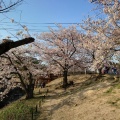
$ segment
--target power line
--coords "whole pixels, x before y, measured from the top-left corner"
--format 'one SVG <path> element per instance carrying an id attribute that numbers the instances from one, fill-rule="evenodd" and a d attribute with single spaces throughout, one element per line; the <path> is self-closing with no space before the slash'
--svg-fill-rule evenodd
<path id="1" fill-rule="evenodd" d="M 33 22 L 35 23 L 25 22 L 21 22 L 19 23 L 24 25 L 25 24 L 28 28 L 29 32 L 49 32 L 49 28 L 48 27 L 54 28 L 58 28 L 57 24 L 58 26 L 60 24 L 64 26 L 62 27 L 67 27 L 73 25 L 77 25 L 78 27 L 81 23 L 82 24 L 84 23 L 70 22 L 53 23 L 51 22 L 41 23 Z M 21 27 L 17 24 L 20 24 L 16 22 L 15 23 L 13 22 L 14 23 L 8 22 L 0 22 L 0 27 L 1 25 L 0 30 L 5 31 L 5 29 L 11 31 L 15 32 L 19 31 L 23 31 L 23 28 L 19 28 Z M 5 28 L 2 27 L 3 25 L 4 27 Z"/>
<path id="2" fill-rule="evenodd" d="M 75 22 L 71 23 L 67 22 L 61 23 L 34 23 L 24 22 L 20 22 L 22 25 L 22 23 L 25 24 L 48 24 L 46 25 L 51 24 L 55 24 L 53 25 L 58 24 L 67 24 L 67 25 L 71 24 L 75 24 L 79 25 L 80 24 L 85 24 L 83 23 L 79 23 Z M 11 24 L 11 22 L 2 22 L 0 23 L 6 23 L 4 24 L 9 23 Z"/>

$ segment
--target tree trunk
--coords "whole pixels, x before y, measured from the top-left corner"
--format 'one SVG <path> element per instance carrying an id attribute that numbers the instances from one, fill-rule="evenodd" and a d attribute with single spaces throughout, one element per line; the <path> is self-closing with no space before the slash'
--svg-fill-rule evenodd
<path id="1" fill-rule="evenodd" d="M 26 98 L 26 99 L 30 99 L 34 97 L 33 93 L 34 89 L 34 84 L 30 84 L 32 85 L 27 85 Z"/>
<path id="2" fill-rule="evenodd" d="M 63 73 L 63 88 L 66 88 L 68 84 L 67 76 L 68 72 L 68 70 L 64 70 Z"/>
<path id="3" fill-rule="evenodd" d="M 85 67 L 85 76 L 87 72 L 86 68 Z"/>
<path id="4" fill-rule="evenodd" d="M 19 72 L 17 73 L 20 79 L 21 83 L 22 86 L 24 90 L 26 95 L 26 99 L 30 99 L 34 97 L 33 94 L 34 88 L 34 84 L 30 82 L 29 85 L 27 85 L 25 84 L 21 74 Z M 32 78 L 31 80 L 33 80 Z"/>
<path id="5" fill-rule="evenodd" d="M 29 43 L 34 42 L 34 38 L 30 37 L 28 38 L 26 38 L 18 41 L 12 42 L 1 43 L 0 46 L 0 55 L 1 55 L 13 48 L 20 47 L 18 46 L 24 45 Z"/>
<path id="6" fill-rule="evenodd" d="M 98 69 L 99 75 L 103 74 L 102 73 L 102 67 Z"/>

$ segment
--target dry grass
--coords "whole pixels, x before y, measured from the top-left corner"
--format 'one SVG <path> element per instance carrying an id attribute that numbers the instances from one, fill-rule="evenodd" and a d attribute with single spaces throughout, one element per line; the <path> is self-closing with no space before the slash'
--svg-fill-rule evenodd
<path id="1" fill-rule="evenodd" d="M 34 106 L 39 104 L 45 94 L 45 100 L 43 100 L 39 109 L 40 113 L 37 118 L 37 120 L 120 120 L 120 92 L 120 86 L 119 79 L 116 80 L 114 76 L 112 75 L 105 75 L 101 77 L 100 77 L 96 80 L 97 75 L 96 74 L 88 75 L 82 75 L 84 74 L 80 75 L 69 76 L 68 79 L 74 81 L 74 86 L 70 86 L 67 90 L 65 90 L 60 87 L 62 83 L 62 78 L 57 79 L 47 84 L 46 88 L 39 88 L 35 89 L 35 98 L 30 100 L 24 100 L 24 98 L 23 97 L 21 101 L 25 103 L 27 105 L 34 107 Z M 48 93 L 46 92 L 48 89 Z"/>
<path id="2" fill-rule="evenodd" d="M 49 92 L 43 105 L 42 106 L 42 113 L 38 119 L 39 120 L 120 120 L 120 113 L 120 87 L 119 80 L 115 81 L 114 76 L 110 75 L 105 75 L 101 77 L 96 80 L 96 75 L 77 75 L 73 76 L 69 76 L 68 79 L 74 81 L 74 86 L 69 87 L 66 91 L 60 88 L 60 86 L 62 82 L 62 78 L 55 80 L 48 84 L 46 89 L 49 89 Z M 43 91 L 45 90 L 44 88 Z"/>

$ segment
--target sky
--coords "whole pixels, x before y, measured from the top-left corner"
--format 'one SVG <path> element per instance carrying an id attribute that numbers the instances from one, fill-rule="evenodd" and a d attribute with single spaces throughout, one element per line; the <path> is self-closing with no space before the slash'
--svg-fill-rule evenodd
<path id="1" fill-rule="evenodd" d="M 15 39 L 17 39 L 13 36 L 16 36 L 16 32 L 23 29 L 22 28 L 20 25 L 19 25 L 15 23 L 11 23 L 11 19 L 13 19 L 22 25 L 26 25 L 31 35 L 34 33 L 48 32 L 49 31 L 48 26 L 53 27 L 51 28 L 56 28 L 55 22 L 56 24 L 59 23 L 60 23 L 65 27 L 67 27 L 75 23 L 83 23 L 83 20 L 87 19 L 88 15 L 94 17 L 96 15 L 94 10 L 95 6 L 94 4 L 89 2 L 89 0 L 24 0 L 24 2 L 13 10 L 8 13 L 0 14 L 0 39 L 2 39 L 6 37 L 7 36 L 11 36 Z"/>

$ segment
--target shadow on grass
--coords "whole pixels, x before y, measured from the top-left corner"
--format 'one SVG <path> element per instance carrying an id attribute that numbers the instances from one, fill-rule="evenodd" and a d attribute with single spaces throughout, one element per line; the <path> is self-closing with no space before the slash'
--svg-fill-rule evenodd
<path id="1" fill-rule="evenodd" d="M 70 102 L 72 101 L 68 102 L 70 98 L 70 95 L 73 95 L 79 92 L 80 92 L 80 96 L 81 98 L 79 99 L 83 99 L 85 98 L 84 93 L 85 92 L 88 90 L 95 90 L 101 88 L 105 88 L 109 86 L 118 86 L 116 85 L 120 82 L 118 81 L 114 81 L 114 76 L 107 75 L 103 75 L 99 76 L 96 74 L 91 74 L 87 79 L 79 83 L 75 83 L 74 85 L 69 87 L 65 92 L 65 90 L 60 93 L 57 92 L 57 90 L 62 89 L 64 89 L 59 86 L 58 85 L 57 89 L 49 91 L 47 94 L 46 93 L 45 91 L 41 92 L 41 95 L 37 95 L 34 99 L 41 99 L 45 96 L 42 95 L 45 94 L 46 94 L 44 100 L 45 99 L 46 100 L 59 99 L 59 98 L 68 96 L 67 98 L 60 101 L 60 103 L 48 106 L 51 107 L 51 110 L 46 110 L 48 111 L 48 115 L 43 119 L 46 120 L 48 119 L 48 116 L 52 115 L 54 111 L 55 111 L 64 106 L 65 105 L 66 105 L 70 106 L 74 104 L 75 103 Z M 48 105 L 46 108 L 43 109 L 47 109 Z M 119 84 L 118 88 L 120 86 Z M 77 77 L 76 78 L 77 80 Z"/>
<path id="2" fill-rule="evenodd" d="M 78 83 L 76 83 L 72 86 L 71 86 L 64 91 L 60 93 L 55 92 L 55 90 L 53 91 L 49 91 L 45 98 L 48 99 L 59 99 L 60 97 L 64 97 L 68 95 L 71 95 L 86 89 L 89 90 L 95 90 L 99 88 L 104 88 L 108 86 L 113 86 L 117 85 L 119 81 L 114 81 L 114 80 L 113 76 L 107 75 L 102 75 L 100 76 L 96 74 L 91 74 L 89 78 L 86 80 L 82 82 Z M 59 85 L 56 90 L 59 89 L 64 89 L 62 88 L 61 88 Z M 102 85 L 99 85 L 99 83 L 102 83 Z M 48 95 L 51 93 L 52 93 L 52 95 Z M 97 86 L 98 85 L 100 86 Z M 44 93 L 45 95 L 45 92 Z"/>

